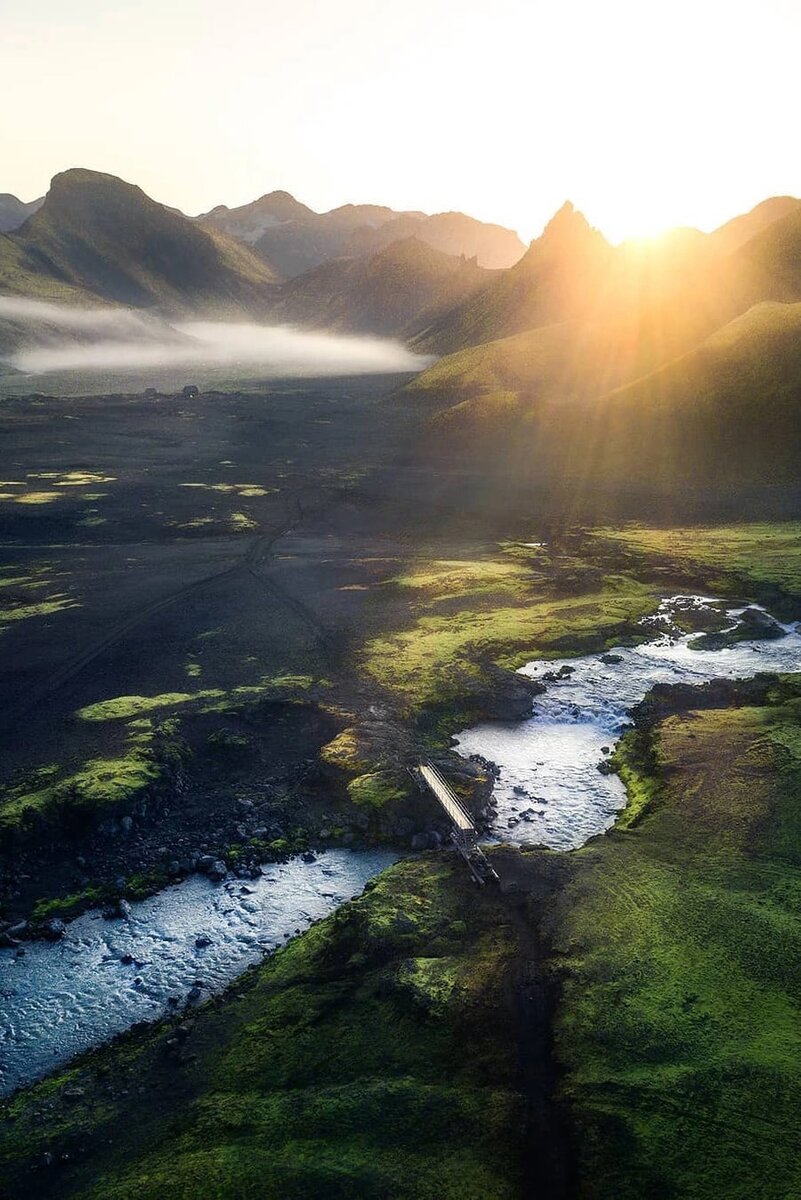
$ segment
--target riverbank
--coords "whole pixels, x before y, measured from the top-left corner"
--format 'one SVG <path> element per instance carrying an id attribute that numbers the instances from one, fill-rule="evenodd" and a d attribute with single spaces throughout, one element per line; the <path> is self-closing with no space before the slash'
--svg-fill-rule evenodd
<path id="1" fill-rule="evenodd" d="M 639 737 L 648 737 L 649 754 L 632 738 L 623 743 L 630 796 L 637 801 L 637 821 L 569 855 L 499 848 L 492 853 L 502 886 L 475 890 L 458 863 L 438 855 L 398 864 L 346 906 L 191 1015 L 125 1037 L 3 1105 L 0 1158 L 10 1195 L 186 1200 L 211 1181 L 217 1195 L 426 1197 L 518 1197 L 537 1179 L 542 1196 L 613 1200 L 663 1194 L 703 1200 L 757 1195 L 772 1200 L 791 1194 L 800 1169 L 794 1123 L 801 1097 L 797 1011 L 801 949 L 794 917 L 801 807 L 800 676 L 765 683 L 761 696 L 734 683 L 719 691 L 683 689 L 638 714 Z"/>

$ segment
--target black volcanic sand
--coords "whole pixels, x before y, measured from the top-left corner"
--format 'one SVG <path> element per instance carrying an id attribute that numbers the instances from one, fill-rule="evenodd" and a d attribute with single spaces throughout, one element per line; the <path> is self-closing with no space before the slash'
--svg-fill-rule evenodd
<path id="1" fill-rule="evenodd" d="M 56 763 L 62 773 L 78 770 L 88 761 L 123 754 L 128 736 L 124 721 L 79 721 L 74 714 L 87 706 L 120 697 L 212 691 L 226 694 L 274 679 L 314 679 L 314 687 L 279 687 L 263 704 L 243 711 L 181 713 L 180 740 L 190 751 L 129 836 L 62 818 L 6 845 L 2 889 L 8 919 L 29 915 L 32 902 L 136 877 L 131 895 L 185 871 L 194 851 L 220 853 L 258 830 L 263 843 L 288 839 L 298 849 L 309 830 L 346 827 L 353 810 L 342 783 L 320 775 L 317 751 L 357 714 L 391 716 L 391 700 L 348 662 L 352 643 L 408 617 L 410 602 L 406 596 L 380 606 L 371 603 L 373 586 L 427 544 L 446 556 L 456 540 L 463 549 L 491 536 L 453 506 L 439 506 L 432 480 L 410 466 L 420 415 L 392 395 L 403 379 L 382 377 L 281 383 L 259 394 L 205 394 L 195 398 L 127 396 L 10 399 L 0 404 L 0 538 L 4 576 L 21 582 L 12 598 L 20 605 L 52 602 L 53 610 L 5 623 L 0 669 L 1 782 L 16 787 L 36 769 Z M 198 754 L 212 734 L 248 741 L 247 754 Z"/>

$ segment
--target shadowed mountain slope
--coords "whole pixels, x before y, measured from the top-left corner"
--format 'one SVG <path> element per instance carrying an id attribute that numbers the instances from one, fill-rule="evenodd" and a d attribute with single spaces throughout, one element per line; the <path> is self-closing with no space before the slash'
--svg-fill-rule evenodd
<path id="1" fill-rule="evenodd" d="M 522 256 L 526 249 L 515 232 L 499 225 L 485 223 L 458 212 L 447 212 L 421 218 L 415 214 L 395 218 L 376 229 L 365 228 L 356 232 L 346 245 L 345 252 L 354 255 L 372 254 L 400 239 L 414 237 L 447 254 L 476 258 L 479 266 L 494 269 L 511 268 Z"/>
<path id="2" fill-rule="evenodd" d="M 255 249 L 280 271 L 285 278 L 292 278 L 345 253 L 348 242 L 355 232 L 366 228 L 374 229 L 401 215 L 422 217 L 424 214 L 399 214 L 390 208 L 382 206 L 349 204 L 322 214 L 310 212 L 307 216 L 286 221 L 266 229 L 255 243 Z"/>
<path id="3" fill-rule="evenodd" d="M 43 197 L 27 203 L 20 200 L 12 194 L 3 192 L 0 196 L 0 233 L 15 231 L 35 212 L 41 207 L 44 201 Z"/>
<path id="4" fill-rule="evenodd" d="M 336 259 L 284 284 L 271 314 L 281 320 L 340 330 L 353 330 L 388 335 L 411 334 L 461 299 L 476 292 L 493 275 L 473 262 L 442 253 L 413 237 L 392 244 L 372 257 Z"/>
<path id="5" fill-rule="evenodd" d="M 776 221 L 789 215 L 801 206 L 801 200 L 791 196 L 771 197 L 760 203 L 747 213 L 738 216 L 725 223 L 709 235 L 715 249 L 722 253 L 732 253 Z"/>
<path id="6" fill-rule="evenodd" d="M 179 214 L 151 200 L 138 188 L 109 175 L 83 170 L 70 170 L 54 177 L 44 204 L 17 233 L 5 236 L 0 244 L 0 288 L 7 293 L 65 298 L 88 295 L 135 306 L 159 306 L 176 311 L 241 312 L 262 310 L 277 279 L 274 271 L 244 246 L 214 231 L 203 229 Z"/>

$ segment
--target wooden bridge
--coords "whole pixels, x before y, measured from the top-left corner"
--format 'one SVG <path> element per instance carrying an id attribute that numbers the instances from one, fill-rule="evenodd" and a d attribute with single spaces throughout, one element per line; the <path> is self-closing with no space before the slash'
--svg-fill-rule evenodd
<path id="1" fill-rule="evenodd" d="M 482 885 L 489 880 L 497 881 L 498 877 L 478 844 L 478 834 L 471 817 L 436 767 L 429 761 L 423 761 L 417 766 L 416 774 L 420 783 L 431 791 L 452 824 L 451 838 L 459 852 L 465 860 L 475 881 Z"/>

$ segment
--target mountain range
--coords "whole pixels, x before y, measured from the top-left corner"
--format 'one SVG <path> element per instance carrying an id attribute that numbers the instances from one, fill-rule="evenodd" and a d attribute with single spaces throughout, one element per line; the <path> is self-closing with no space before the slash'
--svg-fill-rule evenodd
<path id="1" fill-rule="evenodd" d="M 392 243 L 412 237 L 448 254 L 476 258 L 479 265 L 491 268 L 512 266 L 526 250 L 516 233 L 501 226 L 484 223 L 461 213 L 441 213 L 430 216 L 421 212 L 397 212 L 387 207 L 369 204 L 348 204 L 324 213 L 316 213 L 286 192 L 272 192 L 249 204 L 232 210 L 221 206 L 198 218 L 199 222 L 247 242 L 286 278 L 292 278 L 339 256 L 363 257 L 384 249 Z"/>
<path id="2" fill-rule="evenodd" d="M 0 233 L 13 231 L 21 226 L 25 220 L 40 208 L 44 202 L 44 197 L 26 203 L 18 199 L 15 195 L 8 193 L 0 193 Z"/>
<path id="3" fill-rule="evenodd" d="M 6 196 L 0 206 L 4 221 L 23 223 L 0 236 L 0 295 L 95 306 L 102 302 L 148 310 L 155 315 L 191 314 L 236 317 L 403 338 L 417 350 L 444 357 L 410 384 L 405 396 L 427 412 L 426 454 L 492 462 L 517 489 L 558 484 L 578 497 L 586 481 L 657 489 L 713 471 L 719 480 L 770 484 L 796 477 L 801 444 L 801 353 L 801 201 L 789 196 L 773 197 L 710 233 L 678 228 L 662 238 L 612 244 L 567 202 L 524 253 L 515 233 L 460 214 L 399 213 L 381 205 L 347 205 L 320 215 L 285 192 L 272 192 L 239 209 L 220 206 L 194 220 L 155 202 L 138 188 L 106 174 L 75 169 L 56 176 L 45 199 L 27 205 Z M 20 342 L 20 321 L 8 317 L 0 332 Z"/>

